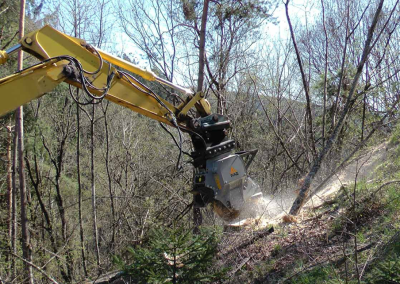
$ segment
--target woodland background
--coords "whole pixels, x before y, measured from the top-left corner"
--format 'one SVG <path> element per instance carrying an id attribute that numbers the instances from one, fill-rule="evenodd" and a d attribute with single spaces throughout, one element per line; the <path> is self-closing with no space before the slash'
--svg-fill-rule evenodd
<path id="1" fill-rule="evenodd" d="M 311 182 L 321 180 L 338 169 L 343 161 L 347 161 L 361 148 L 378 143 L 391 134 L 399 117 L 399 38 L 400 8 L 397 1 L 362 0 L 279 1 L 244 0 L 240 1 L 224 0 L 213 1 L 179 0 L 79 1 L 28 0 L 25 33 L 49 24 L 67 34 L 84 39 L 91 44 L 140 65 L 147 64 L 158 76 L 196 90 L 201 76 L 205 79 L 201 85 L 215 112 L 227 115 L 232 124 L 230 136 L 238 142 L 237 150 L 260 149 L 248 173 L 267 194 L 294 192 L 299 179 L 306 178 L 300 189 L 299 198 L 307 196 Z M 182 170 L 175 170 L 179 151 L 173 141 L 158 123 L 105 100 L 98 104 L 85 106 L 77 105 L 70 96 L 68 86 L 63 84 L 47 95 L 24 106 L 26 203 L 30 261 L 44 272 L 62 283 L 80 283 L 116 268 L 113 256 L 125 257 L 128 246 L 145 246 L 151 229 L 177 226 L 189 230 L 193 228 L 192 213 L 182 214 L 191 203 L 192 166 L 185 156 L 181 162 Z M 26 281 L 48 282 L 47 277 L 36 269 L 28 273 L 22 262 L 20 200 L 14 112 L 0 119 L 0 283 L 19 283 Z M 4 49 L 16 44 L 18 36 L 19 0 L 1 0 L 0 5 L 0 46 Z M 203 226 L 220 231 L 222 223 L 209 209 L 203 209 Z M 206 22 L 204 74 L 199 73 L 199 54 L 202 24 Z M 156 93 L 172 102 L 176 101 L 172 90 L 156 84 L 147 83 Z M 16 57 L 0 68 L 0 78 L 16 72 Z M 27 54 L 24 61 L 25 68 L 38 61 Z M 191 143 L 189 137 L 185 135 L 184 150 L 190 153 Z M 286 17 L 275 17 L 277 10 L 286 12 Z M 295 214 L 299 211 L 294 205 L 290 212 Z M 176 137 L 176 129 L 169 128 Z"/>

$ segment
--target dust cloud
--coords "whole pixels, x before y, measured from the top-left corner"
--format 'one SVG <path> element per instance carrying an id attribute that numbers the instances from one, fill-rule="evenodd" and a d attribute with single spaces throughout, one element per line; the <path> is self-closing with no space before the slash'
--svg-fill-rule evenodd
<path id="1" fill-rule="evenodd" d="M 259 229 L 265 227 L 269 225 L 279 223 L 283 215 L 287 214 L 296 196 L 295 190 L 287 192 L 279 193 L 274 195 L 270 194 L 263 194 L 249 200 L 244 205 L 238 218 L 226 224 L 228 226 L 245 226 L 255 226 Z M 253 186 L 258 187 L 258 191 L 261 192 L 261 190 L 257 184 L 253 180 L 252 182 Z"/>

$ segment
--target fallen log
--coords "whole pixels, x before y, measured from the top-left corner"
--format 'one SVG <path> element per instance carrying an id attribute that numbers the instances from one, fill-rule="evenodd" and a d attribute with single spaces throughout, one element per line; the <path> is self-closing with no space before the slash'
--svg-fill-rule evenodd
<path id="1" fill-rule="evenodd" d="M 271 228 L 259 232 L 255 232 L 254 236 L 248 240 L 245 241 L 238 246 L 227 251 L 223 253 L 220 253 L 220 256 L 225 256 L 237 250 L 238 250 L 242 249 L 254 243 L 258 240 L 267 236 L 273 233 L 274 232 L 274 228 L 272 226 Z"/>

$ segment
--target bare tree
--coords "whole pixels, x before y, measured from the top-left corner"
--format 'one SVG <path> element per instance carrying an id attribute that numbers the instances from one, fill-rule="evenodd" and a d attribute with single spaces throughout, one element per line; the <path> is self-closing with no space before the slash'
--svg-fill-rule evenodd
<path id="1" fill-rule="evenodd" d="M 13 173 L 12 166 L 13 162 L 12 155 L 12 148 L 13 142 L 12 144 L 13 130 L 14 126 L 10 125 L 6 127 L 7 133 L 7 147 L 6 145 L 7 159 L 7 212 L 8 240 L 9 248 L 11 252 L 14 245 L 13 242 L 13 226 L 17 224 L 13 224 L 13 210 L 14 206 L 13 201 L 16 199 L 13 195 Z M 10 272 L 12 272 L 14 268 L 12 263 L 10 260 Z"/>
<path id="2" fill-rule="evenodd" d="M 388 22 L 390 21 L 397 6 L 398 2 L 395 3 L 393 7 L 384 19 L 381 18 L 384 0 L 381 0 L 375 8 L 374 6 L 374 13 L 372 21 L 368 26 L 368 31 L 362 51 L 361 58 L 357 66 L 346 100 L 343 110 L 341 111 L 339 119 L 332 133 L 327 140 L 325 146 L 319 154 L 318 158 L 315 159 L 311 168 L 305 179 L 304 183 L 300 190 L 299 194 L 292 206 L 290 213 L 294 215 L 298 213 L 307 197 L 312 180 L 317 174 L 321 167 L 322 162 L 335 143 L 342 128 L 356 100 L 354 99 L 359 96 L 359 92 L 357 92 L 359 81 L 363 73 L 364 66 L 377 43 L 384 32 Z M 364 91 L 370 87 L 365 86 Z M 381 21 L 382 25 L 377 24 Z M 367 8 L 370 7 L 368 3 Z"/>
<path id="3" fill-rule="evenodd" d="M 174 80 L 177 51 L 176 41 L 181 29 L 178 24 L 176 17 L 177 10 L 176 1 L 172 0 L 164 1 L 150 0 L 152 1 L 136 0 L 127 2 L 120 2 L 118 8 L 118 14 L 120 18 L 122 28 L 125 33 L 141 51 L 145 53 L 145 57 L 148 61 L 152 70 L 153 70 L 170 81 Z M 141 60 L 140 56 L 135 55 L 135 60 Z"/>
<path id="4" fill-rule="evenodd" d="M 205 73 L 204 75 L 205 57 L 206 30 L 208 13 L 209 0 L 204 0 L 203 6 L 203 10 L 201 20 L 201 25 L 199 45 L 199 66 L 198 79 L 197 92 L 202 92 Z M 202 223 L 202 217 L 201 213 L 200 208 L 193 207 L 193 214 L 194 232 L 199 233 L 199 227 Z"/>
<path id="5" fill-rule="evenodd" d="M 30 262 L 32 260 L 31 255 L 31 248 L 29 231 L 28 227 L 27 208 L 27 199 L 25 179 L 24 158 L 24 141 L 23 118 L 23 108 L 22 106 L 17 109 L 16 114 L 16 122 L 15 126 L 18 139 L 18 144 L 17 148 L 19 171 L 19 179 L 20 195 L 21 211 L 20 212 L 21 218 L 22 246 L 23 256 L 25 260 Z M 25 19 L 25 0 L 21 0 L 20 13 L 19 34 L 21 40 L 24 35 Z M 24 266 L 26 274 L 25 279 L 26 283 L 33 283 L 33 274 L 31 266 L 24 262 Z M 18 70 L 23 70 L 23 52 L 19 50 L 18 57 Z"/>

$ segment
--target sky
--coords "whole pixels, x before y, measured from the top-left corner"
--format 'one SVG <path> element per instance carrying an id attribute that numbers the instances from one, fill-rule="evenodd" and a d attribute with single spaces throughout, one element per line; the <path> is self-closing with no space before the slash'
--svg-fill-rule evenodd
<path id="1" fill-rule="evenodd" d="M 306 15 L 309 22 L 314 18 L 312 16 L 319 13 L 318 9 L 315 4 L 317 2 L 310 0 L 291 0 L 289 7 L 289 13 L 294 29 L 298 25 L 302 25 L 306 23 Z M 116 51 L 113 55 L 120 56 L 124 53 L 128 55 L 133 60 L 137 62 L 139 66 L 146 69 L 150 69 L 148 61 L 141 59 L 144 54 L 140 49 L 138 49 L 129 37 L 122 31 L 115 34 L 115 41 L 117 42 L 114 48 Z M 269 23 L 264 28 L 266 33 L 268 33 L 271 39 L 278 38 L 282 40 L 288 39 L 290 37 L 289 30 L 286 18 L 284 2 L 281 2 L 278 6 L 273 15 L 277 20 L 277 24 Z M 274 40 L 271 40 L 270 43 L 273 44 Z"/>
<path id="2" fill-rule="evenodd" d="M 304 25 L 306 22 L 306 16 L 309 23 L 312 22 L 313 16 L 318 15 L 319 11 L 316 5 L 315 6 L 316 1 L 306 0 L 295 0 L 290 2 L 289 8 L 288 8 L 291 21 L 294 28 L 298 25 Z M 266 27 L 267 27 L 269 33 L 272 37 L 277 36 L 284 38 L 289 38 L 289 28 L 286 17 L 285 9 L 285 5 L 281 2 L 273 15 L 273 16 L 277 18 L 278 24 L 268 23 Z"/>
<path id="3" fill-rule="evenodd" d="M 110 48 L 104 47 L 107 51 L 112 53 L 116 56 L 121 57 L 124 53 L 130 57 L 132 61 L 137 62 L 140 67 L 146 69 L 150 69 L 148 61 L 142 59 L 144 56 L 144 52 L 137 48 L 131 39 L 121 30 L 113 33 L 113 39 L 110 39 L 111 43 Z M 306 15 L 309 22 L 313 19 L 312 15 L 320 14 L 316 5 L 320 2 L 313 0 L 290 0 L 289 12 L 293 26 L 296 30 L 296 26 L 306 24 Z M 278 6 L 273 15 L 277 20 L 277 24 L 267 23 L 264 28 L 270 40 L 267 41 L 271 47 L 275 44 L 276 40 L 287 40 L 290 36 L 283 1 L 281 1 Z"/>

